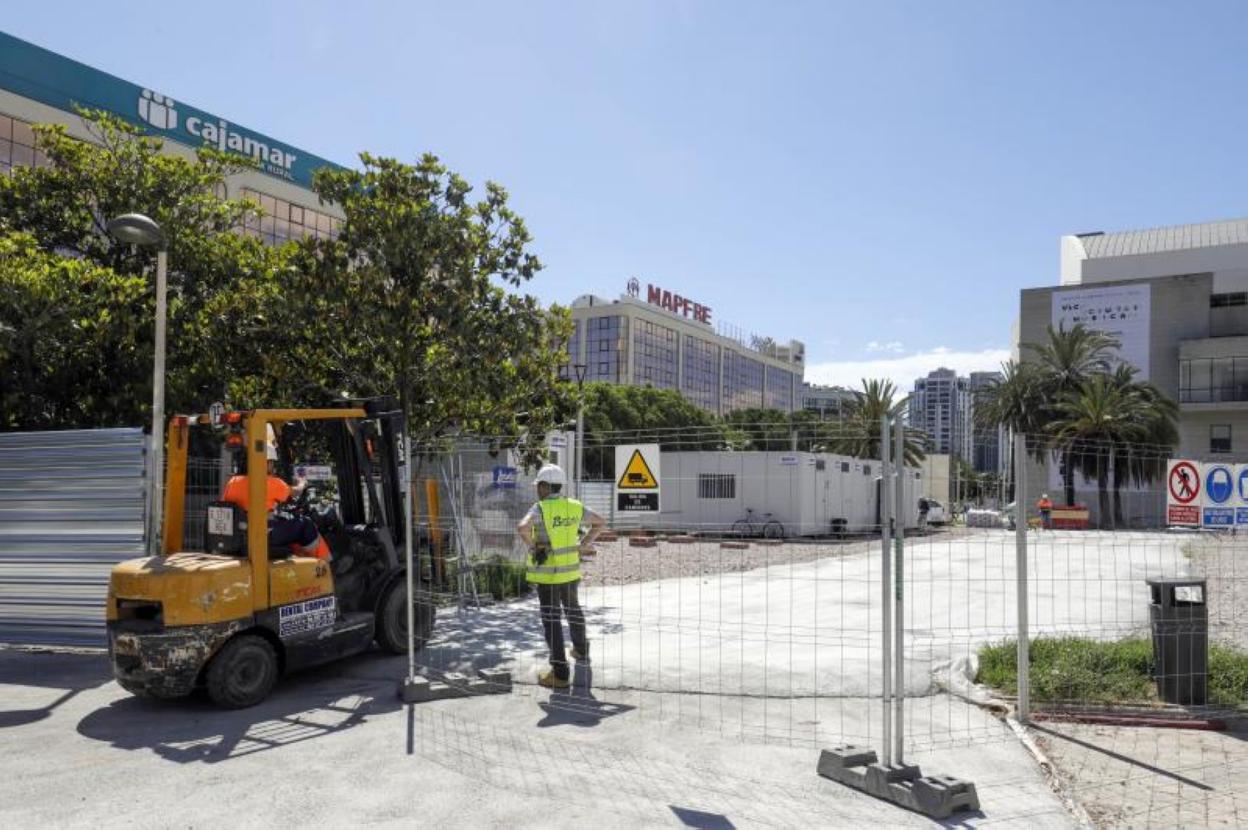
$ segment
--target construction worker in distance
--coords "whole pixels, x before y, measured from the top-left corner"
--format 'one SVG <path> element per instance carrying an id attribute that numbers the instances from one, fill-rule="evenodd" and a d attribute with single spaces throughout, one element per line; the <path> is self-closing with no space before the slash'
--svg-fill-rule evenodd
<path id="1" fill-rule="evenodd" d="M 1051 517 L 1053 504 L 1047 493 L 1043 493 L 1037 503 L 1037 508 L 1040 514 L 1042 528 L 1046 530 L 1051 529 Z"/>
<path id="2" fill-rule="evenodd" d="M 321 559 L 330 559 L 330 547 L 319 534 L 314 523 L 309 518 L 275 515 L 275 508 L 280 504 L 301 496 L 308 484 L 304 478 L 297 478 L 293 487 L 276 475 L 277 449 L 272 430 L 266 443 L 266 509 L 268 513 L 268 538 L 270 550 L 277 548 L 298 546 L 296 553 Z M 247 475 L 235 475 L 228 480 L 221 500 L 233 503 L 246 511 L 248 496 Z"/>
<path id="3" fill-rule="evenodd" d="M 580 552 L 583 546 L 588 547 L 605 527 L 604 519 L 575 500 L 561 495 L 566 480 L 563 470 L 555 464 L 545 464 L 538 473 L 535 482 L 539 499 L 518 524 L 517 532 L 528 548 L 526 580 L 536 586 L 545 641 L 550 649 L 550 669 L 539 673 L 539 685 L 554 689 L 567 689 L 571 684 L 570 671 L 564 644 L 562 616 L 566 615 L 572 640 L 571 656 L 578 661 L 588 662 L 589 651 L 584 614 L 579 604 Z M 589 529 L 584 538 L 580 539 L 580 527 L 588 523 Z"/>

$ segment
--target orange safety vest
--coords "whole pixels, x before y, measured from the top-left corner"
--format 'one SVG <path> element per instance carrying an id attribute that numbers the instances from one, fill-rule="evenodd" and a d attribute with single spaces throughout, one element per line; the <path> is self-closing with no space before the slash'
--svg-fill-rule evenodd
<path id="1" fill-rule="evenodd" d="M 1037 508 L 1042 511 L 1047 510 L 1052 510 L 1053 505 L 1050 499 L 1040 499 L 1037 503 Z"/>

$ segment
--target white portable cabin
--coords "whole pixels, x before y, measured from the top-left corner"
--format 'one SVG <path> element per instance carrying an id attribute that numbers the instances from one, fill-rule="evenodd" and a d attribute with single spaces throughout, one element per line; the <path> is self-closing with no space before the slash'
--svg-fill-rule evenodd
<path id="1" fill-rule="evenodd" d="M 819 536 L 841 531 L 852 533 L 871 531 L 878 527 L 877 500 L 880 462 L 824 453 L 786 452 L 683 451 L 662 453 L 660 474 L 661 502 L 660 524 L 664 528 L 688 531 L 726 532 L 752 509 L 751 519 L 760 527 L 771 518 L 781 523 L 787 536 Z M 917 527 L 921 474 L 917 468 L 905 468 L 905 527 Z"/>

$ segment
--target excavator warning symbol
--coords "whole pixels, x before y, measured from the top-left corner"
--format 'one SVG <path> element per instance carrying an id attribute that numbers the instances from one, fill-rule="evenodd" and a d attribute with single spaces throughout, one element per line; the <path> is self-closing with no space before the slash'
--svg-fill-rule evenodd
<path id="1" fill-rule="evenodd" d="M 657 489 L 659 485 L 657 480 L 646 461 L 640 449 L 635 449 L 617 484 L 617 489 Z"/>

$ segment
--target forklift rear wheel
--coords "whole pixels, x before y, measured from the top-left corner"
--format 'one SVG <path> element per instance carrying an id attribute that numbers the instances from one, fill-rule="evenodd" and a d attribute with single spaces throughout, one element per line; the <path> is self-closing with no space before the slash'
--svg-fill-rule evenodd
<path id="1" fill-rule="evenodd" d="M 210 698 L 219 705 L 230 708 L 243 708 L 255 705 L 267 697 L 278 679 L 279 667 L 276 653 L 272 645 L 263 637 L 252 634 L 242 634 L 229 641 L 212 660 L 206 676 L 206 684 Z"/>
<path id="2" fill-rule="evenodd" d="M 382 648 L 395 654 L 406 654 L 408 621 L 406 604 L 407 592 L 405 580 L 399 579 L 388 589 L 379 606 L 379 613 L 376 628 L 376 641 Z M 428 584 L 422 581 L 416 585 L 417 595 L 414 601 L 416 628 L 414 640 L 417 649 L 421 648 L 429 637 L 433 627 L 435 612 Z"/>

